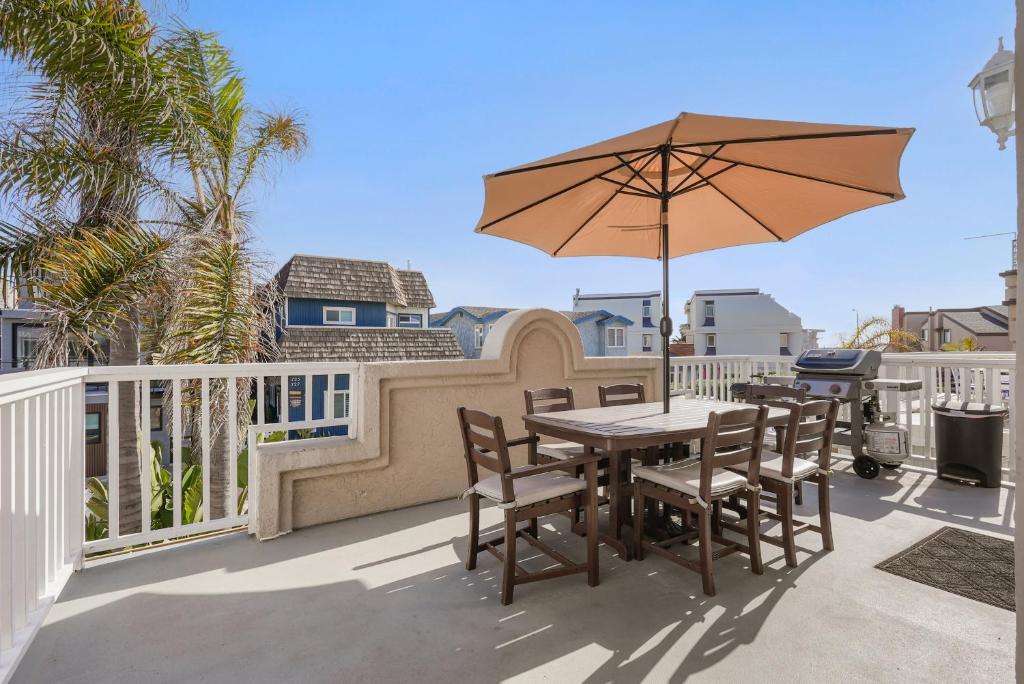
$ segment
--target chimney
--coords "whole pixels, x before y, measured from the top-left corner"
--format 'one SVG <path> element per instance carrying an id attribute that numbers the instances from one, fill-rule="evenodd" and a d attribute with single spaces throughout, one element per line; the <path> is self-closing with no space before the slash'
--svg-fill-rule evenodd
<path id="1" fill-rule="evenodd" d="M 894 305 L 892 311 L 891 327 L 895 330 L 905 330 L 905 308 L 900 305 Z"/>

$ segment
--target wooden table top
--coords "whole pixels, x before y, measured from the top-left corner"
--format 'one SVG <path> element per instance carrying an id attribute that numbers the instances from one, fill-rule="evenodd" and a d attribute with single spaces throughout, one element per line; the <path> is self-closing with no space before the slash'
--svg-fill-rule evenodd
<path id="1" fill-rule="evenodd" d="M 540 434 L 579 443 L 608 451 L 643 448 L 701 438 L 706 430 L 708 417 L 711 412 L 723 412 L 743 407 L 738 403 L 701 399 L 690 399 L 679 396 L 671 398 L 670 413 L 664 414 L 661 402 L 575 410 L 537 415 L 524 415 L 527 430 Z M 785 409 L 769 407 L 768 422 L 769 426 L 784 425 L 790 413 Z"/>

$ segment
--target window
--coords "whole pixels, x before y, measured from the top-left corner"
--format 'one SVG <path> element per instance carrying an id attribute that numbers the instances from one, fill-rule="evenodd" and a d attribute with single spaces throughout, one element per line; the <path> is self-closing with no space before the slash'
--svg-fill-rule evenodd
<path id="1" fill-rule="evenodd" d="M 947 329 L 941 330 L 942 338 L 942 343 L 947 344 L 951 343 L 951 330 Z"/>
<path id="2" fill-rule="evenodd" d="M 706 334 L 706 347 L 711 348 L 716 348 L 716 334 Z"/>
<path id="3" fill-rule="evenodd" d="M 621 348 L 625 346 L 625 328 L 619 327 L 610 327 L 607 331 L 607 346 L 610 348 Z"/>
<path id="4" fill-rule="evenodd" d="M 24 368 L 31 368 L 34 363 L 40 339 L 43 333 L 43 329 L 39 326 L 19 325 L 14 328 L 15 346 L 15 367 Z"/>
<path id="5" fill-rule="evenodd" d="M 780 342 L 779 344 L 781 348 L 789 348 L 789 333 L 782 332 L 784 333 L 780 333 Z"/>
<path id="6" fill-rule="evenodd" d="M 651 318 L 651 308 L 650 300 L 643 300 L 642 313 L 642 317 L 647 318 Z"/>
<path id="7" fill-rule="evenodd" d="M 332 391 L 328 391 L 325 403 L 330 407 L 330 418 L 343 419 L 350 417 L 350 402 L 351 396 L 349 390 L 336 390 Z"/>
<path id="8" fill-rule="evenodd" d="M 163 431 L 163 411 L 162 406 L 152 406 L 150 409 L 150 430 L 156 432 Z"/>
<path id="9" fill-rule="evenodd" d="M 714 301 L 704 301 L 704 312 L 705 318 L 714 318 L 715 314 L 715 305 Z"/>
<path id="10" fill-rule="evenodd" d="M 474 344 L 476 349 L 481 349 L 483 345 L 485 334 L 484 327 L 481 323 L 480 325 L 474 325 Z"/>
<path id="11" fill-rule="evenodd" d="M 398 327 L 398 317 L 393 313 L 388 312 L 386 318 L 386 324 L 388 328 Z"/>
<path id="12" fill-rule="evenodd" d="M 85 416 L 85 424 L 86 444 L 98 444 L 102 443 L 102 424 L 100 412 L 87 412 Z"/>
<path id="13" fill-rule="evenodd" d="M 921 337 L 924 342 L 930 341 L 929 340 L 929 329 L 926 327 L 921 329 Z"/>
<path id="14" fill-rule="evenodd" d="M 348 307 L 323 307 L 323 325 L 355 325 L 356 319 L 356 309 Z"/>
<path id="15" fill-rule="evenodd" d="M 409 328 L 422 328 L 422 314 L 398 314 L 398 327 Z"/>
<path id="16" fill-rule="evenodd" d="M 643 351 L 651 351 L 653 342 L 653 334 L 642 334 L 642 343 Z"/>

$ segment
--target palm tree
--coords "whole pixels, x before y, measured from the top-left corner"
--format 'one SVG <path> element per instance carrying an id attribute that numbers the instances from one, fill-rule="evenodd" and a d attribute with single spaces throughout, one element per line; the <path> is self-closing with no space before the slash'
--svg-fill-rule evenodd
<path id="1" fill-rule="evenodd" d="M 904 330 L 894 329 L 887 320 L 881 317 L 871 317 L 861 323 L 850 337 L 840 337 L 839 347 L 846 348 L 901 352 L 920 351 L 922 347 L 921 339 L 914 334 Z"/>
<path id="2" fill-rule="evenodd" d="M 0 223 L 0 278 L 28 293 L 47 320 L 38 360 L 44 366 L 65 364 L 81 353 L 104 357 L 103 339 L 110 342 L 109 362 L 136 365 L 144 355 L 156 362 L 242 362 L 255 360 L 272 338 L 266 290 L 254 286 L 262 274 L 247 231 L 243 191 L 277 157 L 300 154 L 306 143 L 303 125 L 293 117 L 258 113 L 245 106 L 243 81 L 215 37 L 179 26 L 168 32 L 157 30 L 136 0 L 0 0 L 0 49 L 26 67 L 29 78 L 12 116 L 0 123 L 0 192 L 8 201 L 10 219 Z M 138 531 L 141 518 L 139 408 L 148 404 L 135 383 L 123 383 L 119 390 L 121 532 Z M 223 420 L 215 425 L 214 443 L 222 443 Z M 213 478 L 219 486 L 228 480 L 224 471 Z"/>

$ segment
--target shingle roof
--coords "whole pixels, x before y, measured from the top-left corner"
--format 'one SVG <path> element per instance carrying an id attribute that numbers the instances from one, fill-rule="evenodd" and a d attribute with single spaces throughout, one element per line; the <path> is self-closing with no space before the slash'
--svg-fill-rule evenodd
<path id="1" fill-rule="evenodd" d="M 1006 319 L 1001 317 L 1007 315 L 1000 310 L 1006 311 L 1006 307 L 989 306 L 984 308 L 990 309 L 1000 317 L 994 316 L 993 313 L 987 313 L 984 309 L 963 311 L 943 311 L 943 315 L 953 320 L 968 330 L 976 334 L 999 334 L 1008 332 L 1008 323 Z"/>
<path id="2" fill-rule="evenodd" d="M 295 255 L 282 267 L 277 276 L 278 285 L 285 296 L 296 297 L 359 301 L 382 302 L 413 307 L 434 307 L 434 300 L 422 272 L 399 270 L 385 262 L 307 255 Z"/>
<path id="3" fill-rule="evenodd" d="M 513 310 L 512 308 L 484 307 L 470 306 L 458 306 L 446 312 L 440 312 L 430 316 L 430 321 L 431 325 L 442 325 L 450 317 L 457 313 L 464 313 L 481 322 L 488 317 L 497 318 L 501 317 L 493 314 L 499 314 L 503 315 Z"/>
<path id="4" fill-rule="evenodd" d="M 350 362 L 398 361 L 405 360 L 446 360 L 463 359 L 464 355 L 451 330 L 446 328 L 409 329 L 403 328 L 357 328 L 292 327 L 286 329 L 279 345 L 279 357 L 281 361 L 296 362 L 341 361 Z"/>

